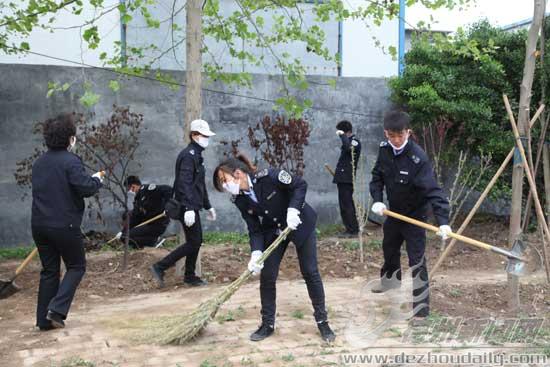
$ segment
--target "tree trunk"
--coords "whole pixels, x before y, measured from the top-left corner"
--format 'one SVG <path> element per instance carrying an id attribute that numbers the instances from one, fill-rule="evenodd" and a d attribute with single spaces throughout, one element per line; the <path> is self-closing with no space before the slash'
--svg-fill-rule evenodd
<path id="1" fill-rule="evenodd" d="M 202 0 L 187 0 L 186 7 L 186 78 L 185 97 L 184 138 L 186 142 L 189 142 L 190 125 L 191 121 L 201 118 L 202 112 L 202 95 L 201 91 L 202 83 L 202 61 L 201 52 L 203 35 L 202 34 Z M 181 276 L 185 260 L 181 259 L 176 266 L 176 273 Z M 199 252 L 196 270 L 197 275 L 201 276 L 201 257 Z M 180 234 L 181 239 L 185 238 L 183 231 Z"/>
<path id="2" fill-rule="evenodd" d="M 518 120 L 518 128 L 520 133 L 524 137 L 528 135 L 530 112 L 529 108 L 531 99 L 531 94 L 536 62 L 536 48 L 540 30 L 545 10 L 545 0 L 534 0 L 534 13 L 532 22 L 530 27 L 526 44 L 526 52 L 522 83 L 520 87 L 520 96 Z M 521 158 L 517 149 L 514 159 L 512 182 L 512 200 L 509 233 L 509 241 L 511 246 L 521 233 L 521 218 L 523 181 L 524 175 Z M 508 274 L 508 281 L 509 297 L 508 306 L 511 311 L 517 312 L 520 306 L 519 293 L 519 282 L 518 277 Z"/>

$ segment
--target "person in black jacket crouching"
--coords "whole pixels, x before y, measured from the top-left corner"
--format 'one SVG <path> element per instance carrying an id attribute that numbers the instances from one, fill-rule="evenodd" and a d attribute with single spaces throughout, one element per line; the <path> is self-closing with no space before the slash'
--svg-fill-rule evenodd
<path id="1" fill-rule="evenodd" d="M 80 158 L 70 151 L 76 142 L 76 128 L 73 114 L 64 114 L 44 122 L 43 134 L 48 150 L 35 161 L 32 168 L 32 209 L 31 224 L 33 238 L 36 244 L 42 265 L 38 295 L 37 310 L 37 325 L 40 330 L 48 330 L 54 328 L 63 328 L 76 290 L 85 272 L 86 263 L 85 254 L 80 227 L 85 206 L 84 199 L 97 193 L 102 186 L 104 172 L 98 172 L 93 175 L 87 174 Z M 62 258 L 67 271 L 60 283 L 60 264 Z"/>

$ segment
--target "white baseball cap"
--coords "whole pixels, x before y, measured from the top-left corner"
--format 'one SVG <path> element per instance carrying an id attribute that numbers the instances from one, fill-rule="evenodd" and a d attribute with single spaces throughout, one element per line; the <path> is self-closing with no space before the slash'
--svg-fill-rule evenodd
<path id="1" fill-rule="evenodd" d="M 191 132 L 197 132 L 205 136 L 212 136 L 216 135 L 215 133 L 210 130 L 208 122 L 204 120 L 200 119 L 196 119 L 191 122 L 190 129 Z"/>

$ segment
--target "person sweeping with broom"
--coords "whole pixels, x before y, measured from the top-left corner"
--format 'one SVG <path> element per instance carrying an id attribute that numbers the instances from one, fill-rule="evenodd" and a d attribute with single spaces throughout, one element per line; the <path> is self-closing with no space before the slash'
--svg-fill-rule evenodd
<path id="1" fill-rule="evenodd" d="M 271 168 L 257 171 L 246 156 L 239 154 L 238 159 L 230 158 L 220 163 L 214 170 L 213 181 L 216 190 L 229 193 L 247 225 L 250 239 L 251 258 L 247 268 L 255 275 L 260 274 L 260 291 L 262 324 L 249 338 L 253 341 L 261 341 L 274 333 L 276 309 L 276 282 L 281 261 L 290 240 L 295 244 L 301 272 L 306 284 L 314 310 L 314 316 L 321 335 L 324 341 L 331 342 L 335 340 L 335 335 L 328 324 L 323 283 L 318 268 L 317 259 L 315 226 L 317 214 L 305 201 L 307 183 L 300 177 L 294 176 L 283 170 Z M 279 245 L 263 264 L 257 262 L 263 252 L 277 237 L 286 226 L 293 230 L 285 241 Z"/>

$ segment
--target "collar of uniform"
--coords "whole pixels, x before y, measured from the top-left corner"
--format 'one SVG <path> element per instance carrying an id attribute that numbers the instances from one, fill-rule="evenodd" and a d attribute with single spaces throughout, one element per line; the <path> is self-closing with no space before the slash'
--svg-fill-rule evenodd
<path id="1" fill-rule="evenodd" d="M 243 193 L 248 195 L 252 192 L 253 188 L 253 183 L 250 177 L 250 175 L 247 175 L 247 178 L 249 186 L 249 190 L 245 191 L 246 190 L 241 190 Z"/>
<path id="2" fill-rule="evenodd" d="M 410 145 L 410 141 L 407 141 L 406 145 L 403 148 L 398 151 L 397 151 L 389 144 L 388 144 L 390 147 L 394 156 L 397 156 L 405 154 L 409 149 Z"/>

